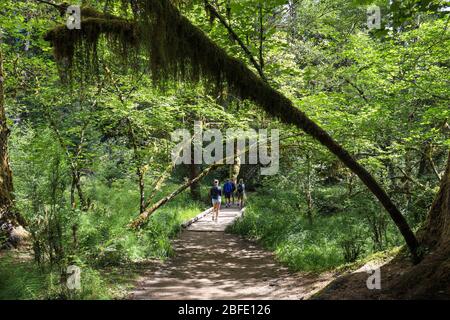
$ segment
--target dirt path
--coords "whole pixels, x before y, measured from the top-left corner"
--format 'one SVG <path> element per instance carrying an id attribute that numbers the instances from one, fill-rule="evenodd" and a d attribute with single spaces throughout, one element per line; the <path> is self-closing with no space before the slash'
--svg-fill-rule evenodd
<path id="1" fill-rule="evenodd" d="M 224 232 L 225 228 L 239 216 L 239 211 L 235 209 L 226 209 L 221 212 L 219 223 L 211 222 L 211 215 L 206 216 L 193 224 L 174 241 L 175 257 L 163 264 L 145 273 L 138 282 L 130 297 L 132 299 L 253 299 L 305 299 L 323 287 L 332 280 L 330 276 L 301 275 L 292 273 L 274 260 L 273 254 L 264 250 L 257 245 L 241 238 Z"/>

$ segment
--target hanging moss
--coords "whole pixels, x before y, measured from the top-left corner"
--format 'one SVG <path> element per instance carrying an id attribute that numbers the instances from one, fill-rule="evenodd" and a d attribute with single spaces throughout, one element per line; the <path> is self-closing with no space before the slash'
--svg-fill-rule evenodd
<path id="1" fill-rule="evenodd" d="M 68 30 L 65 26 L 57 27 L 48 33 L 46 39 L 52 42 L 55 50 L 55 57 L 62 65 L 73 69 L 74 65 L 87 72 L 96 73 L 99 58 L 97 52 L 99 41 L 104 39 L 113 52 L 126 63 L 140 52 L 147 58 L 150 73 L 155 83 L 164 83 L 168 80 L 196 82 L 202 79 L 214 84 L 218 87 L 227 86 L 230 91 L 243 99 L 251 99 L 275 116 L 283 119 L 287 122 L 299 125 L 307 132 L 311 133 L 317 129 L 314 123 L 310 122 L 302 112 L 294 107 L 290 101 L 263 81 L 241 61 L 231 57 L 204 34 L 202 30 L 192 24 L 188 19 L 181 15 L 177 8 L 169 0 L 121 0 L 125 6 L 129 4 L 135 18 L 128 20 L 96 11 L 90 8 L 82 8 L 82 30 Z"/>
<path id="2" fill-rule="evenodd" d="M 60 69 L 60 74 L 63 76 L 70 74 L 75 67 L 87 74 L 98 74 L 98 46 L 102 39 L 105 39 L 107 44 L 115 55 L 121 58 L 124 63 L 132 56 L 136 56 L 139 47 L 138 30 L 135 23 L 124 19 L 116 18 L 108 14 L 103 14 L 91 8 L 83 8 L 81 13 L 82 17 L 82 28 L 79 30 L 69 30 L 66 25 L 58 26 L 46 34 L 45 40 L 50 41 L 53 46 L 54 55 Z"/>
<path id="3" fill-rule="evenodd" d="M 225 52 L 206 37 L 202 31 L 191 24 L 189 20 L 182 16 L 173 4 L 166 0 L 131 0 L 131 9 L 135 17 L 132 21 L 99 12 L 91 8 L 82 8 L 82 30 L 69 30 L 64 25 L 55 28 L 47 34 L 46 39 L 53 43 L 55 56 L 61 67 L 67 70 L 76 67 L 84 71 L 93 73 L 97 72 L 98 58 L 97 50 L 99 42 L 104 39 L 113 52 L 126 62 L 140 51 L 148 58 L 149 68 L 155 82 L 163 82 L 167 80 L 185 80 L 196 82 L 203 78 L 220 86 L 226 79 L 225 74 L 233 71 L 225 72 L 226 62 L 230 59 Z M 238 64 L 238 68 L 246 67 Z M 123 0 L 124 4 L 130 3 Z"/>

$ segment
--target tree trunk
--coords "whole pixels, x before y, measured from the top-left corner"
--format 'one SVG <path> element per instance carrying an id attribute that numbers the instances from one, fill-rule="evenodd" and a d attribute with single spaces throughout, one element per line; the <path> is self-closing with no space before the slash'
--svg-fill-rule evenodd
<path id="1" fill-rule="evenodd" d="M 11 215 L 13 204 L 13 191 L 12 174 L 9 163 L 8 146 L 9 129 L 6 122 L 7 122 L 4 104 L 4 85 L 3 62 L 2 54 L 0 50 L 0 219 L 12 219 Z"/>
<path id="2" fill-rule="evenodd" d="M 418 174 L 419 176 L 423 176 L 428 174 L 431 173 L 431 168 L 430 164 L 429 159 L 432 155 L 432 145 L 430 141 L 426 140 L 423 144 L 423 148 L 419 164 Z"/>
<path id="3" fill-rule="evenodd" d="M 14 245 L 18 244 L 29 235 L 28 234 L 21 225 L 25 225 L 25 222 L 21 215 L 14 210 L 14 205 L 12 172 L 9 164 L 8 143 L 8 139 L 10 132 L 9 128 L 7 126 L 7 121 L 5 109 L 4 90 L 3 56 L 0 49 L 0 232 L 5 232 L 7 243 Z M 0 243 L 0 247 L 2 247 L 3 243 Z"/>
<path id="4" fill-rule="evenodd" d="M 260 2 L 258 5 L 259 25 L 259 65 L 262 71 L 264 68 L 265 63 L 264 60 L 264 42 L 265 38 L 264 33 L 265 33 L 263 21 L 263 4 Z"/>
<path id="5" fill-rule="evenodd" d="M 190 189 L 191 196 L 193 200 L 199 200 L 201 199 L 201 195 L 200 184 L 197 182 L 191 184 Z M 199 165 L 192 162 L 192 163 L 188 165 L 189 171 L 189 179 L 192 180 L 200 174 L 200 167 Z"/>
<path id="6" fill-rule="evenodd" d="M 234 150 L 235 154 L 234 158 L 234 162 L 231 167 L 230 170 L 230 178 L 236 185 L 241 169 L 241 160 L 240 156 L 237 151 L 237 141 L 234 141 L 235 145 Z"/>
<path id="7" fill-rule="evenodd" d="M 145 187 L 144 174 L 144 170 L 141 168 L 139 168 L 138 171 L 137 176 L 138 174 L 139 185 L 140 203 L 140 213 L 142 214 L 145 210 Z"/>
<path id="8" fill-rule="evenodd" d="M 74 209 L 76 208 L 75 191 L 76 190 L 75 179 L 73 177 L 73 173 L 72 175 L 72 180 L 70 192 L 70 200 L 72 209 Z"/>
<path id="9" fill-rule="evenodd" d="M 193 138 L 191 142 L 191 163 L 187 165 L 189 173 L 189 179 L 194 180 L 200 173 L 200 166 L 195 160 L 195 154 L 196 150 L 203 147 L 203 142 L 200 133 L 203 129 L 203 122 L 201 121 L 196 124 L 194 129 Z M 192 199 L 197 200 L 201 200 L 201 196 L 200 183 L 195 182 L 190 185 L 190 191 Z"/>
<path id="10" fill-rule="evenodd" d="M 445 173 L 441 180 L 440 190 L 431 207 L 425 225 L 418 233 L 419 241 L 429 249 L 432 249 L 441 246 L 450 244 L 450 151 Z"/>
<path id="11" fill-rule="evenodd" d="M 77 170 L 76 174 L 75 172 L 76 177 L 75 184 L 79 198 L 81 207 L 82 210 L 85 211 L 89 208 L 88 203 L 84 195 L 81 184 L 81 175 L 79 171 Z"/>
<path id="12" fill-rule="evenodd" d="M 65 152 L 68 161 L 70 165 L 72 179 L 70 195 L 70 199 L 72 208 L 76 208 L 75 191 L 76 190 L 78 194 L 80 202 L 80 206 L 82 210 L 86 211 L 88 208 L 88 202 L 84 196 L 81 183 L 81 173 L 79 168 L 79 164 L 78 160 L 81 155 L 82 149 L 82 145 L 84 138 L 84 134 L 85 128 L 83 128 L 80 134 L 80 141 L 77 146 L 77 150 L 75 154 L 71 154 L 68 147 L 64 141 L 63 137 L 51 115 L 48 111 L 46 115 L 47 116 L 50 126 L 53 130 L 59 142 L 60 146 Z"/>
<path id="13" fill-rule="evenodd" d="M 207 45 L 196 50 L 206 50 L 210 53 L 205 56 L 214 57 L 216 61 L 220 61 L 222 71 L 225 73 L 224 77 L 243 99 L 250 99 L 267 111 L 272 116 L 278 118 L 285 123 L 294 125 L 313 137 L 324 146 L 327 148 L 351 170 L 355 173 L 380 202 L 389 214 L 403 236 L 415 261 L 420 260 L 417 254 L 418 246 L 418 242 L 414 234 L 410 228 L 405 218 L 382 187 L 369 172 L 352 157 L 349 152 L 338 143 L 323 129 L 308 117 L 305 113 L 294 106 L 292 102 L 281 93 L 270 86 L 265 82 L 264 78 L 259 78 L 244 64 L 240 61 L 229 57 L 224 50 L 216 45 L 200 31 L 180 15 L 179 23 L 185 28 L 189 25 L 183 34 L 179 34 L 180 37 L 186 37 L 191 43 L 207 43 Z M 219 66 L 219 62 L 215 63 Z"/>
<path id="14" fill-rule="evenodd" d="M 307 161 L 307 167 L 306 188 L 305 192 L 306 191 L 307 213 L 307 217 L 310 225 L 314 224 L 313 223 L 313 203 L 312 192 L 311 171 L 311 158 L 309 154 L 308 153 L 306 157 Z"/>
<path id="15" fill-rule="evenodd" d="M 138 178 L 139 192 L 140 197 L 139 201 L 140 213 L 141 215 L 145 210 L 146 206 L 145 201 L 145 177 L 146 169 L 141 158 L 139 146 L 136 137 L 131 120 L 128 116 L 126 119 L 128 126 L 128 137 L 131 144 L 133 148 L 133 156 L 136 167 L 136 174 Z M 122 96 L 119 96 L 120 100 L 124 103 Z"/>
<path id="16" fill-rule="evenodd" d="M 74 210 L 76 208 L 75 191 L 76 189 L 80 202 L 80 208 L 84 211 L 88 209 L 88 204 L 86 200 L 82 189 L 81 182 L 81 175 L 79 171 L 73 168 L 72 169 L 72 179 L 70 196 L 71 200 L 71 205 Z"/>
<path id="17" fill-rule="evenodd" d="M 427 253 L 422 261 L 418 264 L 402 272 L 401 276 L 388 288 L 387 294 L 391 297 L 430 299 L 447 298 L 450 296 L 450 152 L 446 170 L 441 182 L 440 190 L 433 203 L 427 217 L 424 227 L 419 230 L 418 234 L 418 238 L 422 246 Z"/>

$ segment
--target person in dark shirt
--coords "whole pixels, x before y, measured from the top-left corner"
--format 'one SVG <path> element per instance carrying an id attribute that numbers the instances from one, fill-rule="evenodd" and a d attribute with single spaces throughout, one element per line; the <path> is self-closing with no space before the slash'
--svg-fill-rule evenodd
<path id="1" fill-rule="evenodd" d="M 237 186 L 237 198 L 239 207 L 242 209 L 244 205 L 245 191 L 245 187 L 244 180 L 242 179 L 240 179 L 239 183 Z"/>
<path id="2" fill-rule="evenodd" d="M 227 208 L 231 206 L 231 198 L 233 186 L 230 179 L 228 179 L 224 185 L 223 187 L 223 191 L 225 196 L 226 206 Z"/>
<path id="3" fill-rule="evenodd" d="M 231 180 L 232 188 L 232 205 L 235 205 L 236 203 L 236 196 L 235 198 L 236 192 L 236 179 L 232 179 L 234 180 Z"/>
<path id="4" fill-rule="evenodd" d="M 212 202 L 213 207 L 213 211 L 212 220 L 217 222 L 218 221 L 218 217 L 221 205 L 221 201 L 222 191 L 220 185 L 219 187 L 219 182 L 216 178 L 214 181 L 213 187 L 210 190 L 210 195 Z"/>

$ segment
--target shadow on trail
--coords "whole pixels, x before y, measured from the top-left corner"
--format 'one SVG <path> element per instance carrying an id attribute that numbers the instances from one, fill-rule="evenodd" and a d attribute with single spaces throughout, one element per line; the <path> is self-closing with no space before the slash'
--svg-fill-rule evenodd
<path id="1" fill-rule="evenodd" d="M 131 295 L 131 299 L 304 299 L 322 287 L 330 280 L 323 276 L 301 275 L 292 273 L 275 261 L 273 254 L 263 249 L 259 246 L 242 238 L 219 231 L 208 231 L 208 224 L 212 223 L 210 215 L 196 223 L 173 242 L 176 256 L 154 270 L 149 270 L 140 280 L 136 288 Z M 223 214 L 230 216 L 232 209 L 226 209 Z M 198 223 L 204 223 L 200 229 L 194 226 Z M 226 219 L 228 224 L 232 223 L 234 219 Z"/>

